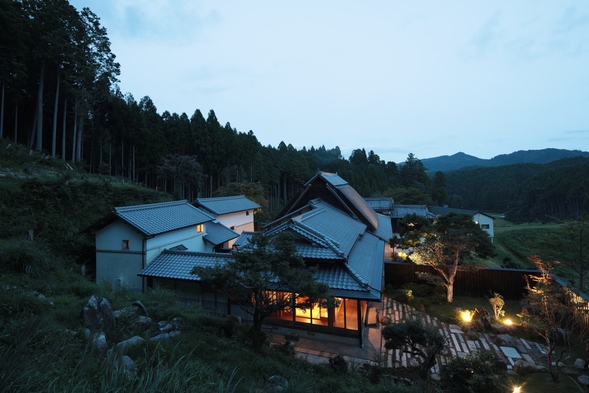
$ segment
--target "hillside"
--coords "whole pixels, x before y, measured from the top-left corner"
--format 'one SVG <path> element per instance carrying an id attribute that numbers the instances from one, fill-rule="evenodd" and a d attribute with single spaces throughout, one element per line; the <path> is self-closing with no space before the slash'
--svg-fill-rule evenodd
<path id="1" fill-rule="evenodd" d="M 531 163 L 542 164 L 551 162 L 566 158 L 577 157 L 589 157 L 589 152 L 577 150 L 569 150 L 549 148 L 547 149 L 537 150 L 517 151 L 512 153 L 499 155 L 489 159 L 483 159 L 460 152 L 450 156 L 444 156 L 422 159 L 421 160 L 429 173 L 440 171 L 444 172 L 471 167 L 492 167 L 522 163 Z"/>

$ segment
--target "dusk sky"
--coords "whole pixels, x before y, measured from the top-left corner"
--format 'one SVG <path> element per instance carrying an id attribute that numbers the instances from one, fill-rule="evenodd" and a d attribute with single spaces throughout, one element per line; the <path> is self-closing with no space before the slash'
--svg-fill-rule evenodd
<path id="1" fill-rule="evenodd" d="M 345 159 L 357 147 L 375 151 L 384 161 L 404 162 L 410 152 L 422 159 L 462 152 L 486 159 L 520 150 L 551 148 L 589 151 L 589 0 L 412 1 L 307 1 L 93 0 L 69 0 L 77 8 L 88 7 L 100 17 L 111 41 L 111 48 L 121 66 L 120 85 L 122 93 L 131 93 L 137 101 L 148 95 L 161 113 L 167 111 L 190 116 L 199 108 L 205 117 L 212 108 L 223 126 L 227 122 L 240 133 L 252 130 L 261 144 L 277 147 L 282 140 L 298 149 L 323 146 L 329 149 L 339 145 Z"/>

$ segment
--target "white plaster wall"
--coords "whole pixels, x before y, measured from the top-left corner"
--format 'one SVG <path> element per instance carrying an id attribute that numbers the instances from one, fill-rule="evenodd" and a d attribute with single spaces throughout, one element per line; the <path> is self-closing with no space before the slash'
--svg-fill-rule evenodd
<path id="1" fill-rule="evenodd" d="M 102 229 L 96 233 L 96 247 L 97 251 L 107 250 L 116 251 L 122 251 L 122 240 L 130 240 L 130 249 L 127 251 L 134 252 L 141 252 L 143 245 L 142 243 L 144 235 L 136 230 L 136 229 L 122 220 L 118 220 Z"/>
<path id="2" fill-rule="evenodd" d="M 203 232 L 198 233 L 195 226 L 179 229 L 174 231 L 156 235 L 155 237 L 147 239 L 146 249 L 147 253 L 146 257 L 147 265 L 158 255 L 165 249 L 172 248 L 181 244 L 185 246 L 190 251 L 199 252 L 203 252 L 207 251 L 205 243 L 203 238 L 206 233 L 206 225 L 205 223 Z"/>
<path id="3" fill-rule="evenodd" d="M 233 227 L 236 232 L 240 234 L 244 231 L 254 231 L 254 214 L 253 210 L 249 210 L 249 215 L 246 215 L 246 211 L 231 213 L 220 215 L 216 217 L 219 222 L 229 228 Z"/>
<path id="4" fill-rule="evenodd" d="M 478 213 L 474 215 L 474 222 L 478 222 L 479 226 L 485 225 L 489 225 L 489 229 L 483 229 L 484 231 L 488 233 L 492 242 L 494 239 L 494 221 L 492 218 L 482 214 Z"/>

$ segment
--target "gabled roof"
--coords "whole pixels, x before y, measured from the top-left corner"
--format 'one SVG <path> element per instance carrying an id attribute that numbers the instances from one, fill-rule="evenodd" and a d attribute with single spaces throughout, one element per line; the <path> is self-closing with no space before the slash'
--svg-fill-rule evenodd
<path id="1" fill-rule="evenodd" d="M 434 219 L 436 215 L 429 211 L 427 205 L 395 205 L 391 213 L 391 218 L 403 218 L 409 214 L 416 214 L 425 217 L 429 219 Z"/>
<path id="2" fill-rule="evenodd" d="M 146 277 L 161 278 L 189 281 L 200 281 L 200 276 L 190 273 L 195 266 L 204 267 L 210 267 L 234 261 L 232 253 L 208 253 L 164 250 L 144 269 L 137 275 Z M 380 301 L 380 292 L 377 294 L 354 273 L 346 265 L 320 266 L 315 278 L 320 282 L 327 284 L 330 288 L 330 294 L 333 296 Z"/>
<path id="3" fill-rule="evenodd" d="M 219 264 L 223 264 L 230 260 L 234 260 L 233 255 L 229 253 L 211 253 L 180 251 L 164 250 L 144 269 L 137 274 L 141 276 L 159 278 L 164 278 L 193 281 L 200 281 L 199 275 L 191 274 L 192 269 L 196 266 L 209 267 L 213 267 Z"/>
<path id="4" fill-rule="evenodd" d="M 219 215 L 243 211 L 258 209 L 261 206 L 242 195 L 235 196 L 231 196 L 210 198 L 196 198 L 195 203 L 196 207 L 201 207 L 214 214 Z"/>
<path id="5" fill-rule="evenodd" d="M 166 202 L 131 206 L 117 207 L 113 208 L 111 213 L 85 230 L 89 232 L 95 232 L 109 225 L 120 218 L 147 236 L 154 236 L 163 233 L 200 224 L 214 220 L 215 218 L 196 208 L 185 200 Z"/>
<path id="6" fill-rule="evenodd" d="M 285 207 L 277 216 L 282 217 L 305 206 L 309 201 L 318 198 L 343 211 L 367 225 L 370 231 L 375 231 L 379 223 L 377 214 L 357 192 L 356 190 L 337 174 L 325 172 L 318 172 L 315 176 L 307 182 L 299 192 Z"/>
<path id="7" fill-rule="evenodd" d="M 226 227 L 220 223 L 216 222 L 211 222 L 206 224 L 206 235 L 204 236 L 204 240 L 214 245 L 219 245 L 236 238 L 240 236 L 238 233 Z"/>
<path id="8" fill-rule="evenodd" d="M 435 215 L 437 216 L 440 215 L 444 215 L 451 212 L 458 213 L 468 214 L 471 215 L 480 214 L 488 217 L 492 219 L 494 219 L 495 218 L 491 216 L 480 211 L 455 208 L 445 207 L 437 207 L 433 206 L 435 207 L 429 207 L 429 211 Z"/>
<path id="9" fill-rule="evenodd" d="M 390 211 L 393 209 L 394 201 L 392 197 L 387 197 L 389 198 L 364 198 L 370 207 L 377 212 Z"/>

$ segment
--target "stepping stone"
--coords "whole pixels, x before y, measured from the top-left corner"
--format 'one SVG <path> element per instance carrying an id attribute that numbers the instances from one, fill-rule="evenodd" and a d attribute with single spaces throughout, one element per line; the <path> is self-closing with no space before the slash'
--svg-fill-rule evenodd
<path id="1" fill-rule="evenodd" d="M 457 325 L 453 324 L 449 324 L 450 333 L 451 332 L 457 334 L 463 334 L 463 332 L 461 328 Z"/>
<path id="2" fill-rule="evenodd" d="M 484 349 L 486 350 L 490 350 L 490 347 L 486 339 L 484 338 L 480 338 L 480 341 L 483 346 Z"/>
<path id="3" fill-rule="evenodd" d="M 506 357 L 511 358 L 516 358 L 521 359 L 522 357 L 517 351 L 515 348 L 511 347 L 501 346 L 501 350 Z"/>

